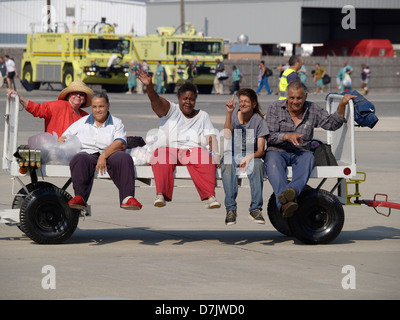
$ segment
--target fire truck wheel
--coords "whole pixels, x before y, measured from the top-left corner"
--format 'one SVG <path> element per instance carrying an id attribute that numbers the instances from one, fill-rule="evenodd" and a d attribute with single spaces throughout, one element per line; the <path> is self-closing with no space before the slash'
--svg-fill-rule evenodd
<path id="1" fill-rule="evenodd" d="M 306 244 L 324 244 L 329 243 L 337 237 L 341 231 L 344 224 L 344 211 L 342 205 L 337 197 L 328 191 L 320 189 L 310 189 L 302 192 L 298 199 L 299 208 L 298 209 L 291 218 L 288 218 L 288 224 L 294 237 Z"/>
<path id="2" fill-rule="evenodd" d="M 24 79 L 29 83 L 32 85 L 33 89 L 39 89 L 39 88 L 41 84 L 40 82 L 34 82 L 32 81 L 33 77 L 33 70 L 31 65 L 29 64 L 27 64 L 24 66 L 22 79 Z"/>
<path id="3" fill-rule="evenodd" d="M 198 90 L 200 94 L 210 94 L 212 93 L 213 85 L 198 85 Z"/>
<path id="4" fill-rule="evenodd" d="M 291 237 L 292 233 L 290 229 L 288 224 L 287 219 L 283 218 L 281 213 L 278 209 L 277 205 L 276 204 L 276 198 L 274 193 L 272 193 L 270 197 L 268 202 L 267 211 L 268 217 L 273 227 L 278 231 L 284 235 Z"/>
<path id="5" fill-rule="evenodd" d="M 165 93 L 174 93 L 175 87 L 175 83 L 169 83 L 166 85 L 166 89 Z"/>
<path id="6" fill-rule="evenodd" d="M 74 80 L 74 72 L 73 67 L 68 67 L 64 69 L 63 80 L 62 84 L 64 88 L 68 87 Z"/>
<path id="7" fill-rule="evenodd" d="M 55 187 L 44 187 L 33 191 L 27 196 L 22 204 L 20 212 L 20 219 L 21 227 L 29 238 L 40 244 L 56 244 L 61 243 L 69 239 L 77 227 L 79 219 L 79 211 L 70 209 L 67 202 L 71 199 L 71 195 L 62 189 Z"/>

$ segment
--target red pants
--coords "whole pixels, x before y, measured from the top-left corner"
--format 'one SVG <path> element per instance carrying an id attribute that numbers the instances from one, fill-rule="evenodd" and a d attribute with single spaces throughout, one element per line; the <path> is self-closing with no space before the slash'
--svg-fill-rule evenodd
<path id="1" fill-rule="evenodd" d="M 216 166 L 210 153 L 206 150 L 202 148 L 180 149 L 167 147 L 155 150 L 151 159 L 151 163 L 155 181 L 157 193 L 162 193 L 166 201 L 171 201 L 173 192 L 174 182 L 173 174 L 177 165 L 182 165 L 186 166 L 202 201 L 207 199 L 211 196 L 215 196 L 216 176 Z"/>

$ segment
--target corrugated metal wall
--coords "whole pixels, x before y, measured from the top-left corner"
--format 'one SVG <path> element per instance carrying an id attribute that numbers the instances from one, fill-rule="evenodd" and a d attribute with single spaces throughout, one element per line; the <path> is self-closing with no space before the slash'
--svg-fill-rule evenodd
<path id="1" fill-rule="evenodd" d="M 117 23 L 116 33 L 130 33 L 134 29 L 135 34 L 141 36 L 146 35 L 146 7 L 144 3 L 129 1 L 105 1 L 83 0 L 52 0 L 51 5 L 53 8 L 51 12 L 51 17 L 53 21 L 62 22 L 66 22 L 71 32 L 74 20 L 77 26 L 83 21 L 89 21 L 93 24 L 100 21 L 102 17 L 106 17 L 108 23 Z M 41 24 L 46 24 L 47 19 L 46 0 L 30 0 L 28 1 L 1 1 L 0 38 L 0 44 L 21 42 L 21 36 L 31 32 L 30 24 L 34 22 L 37 26 L 36 31 L 45 31 L 40 28 Z M 69 12 L 72 16 L 67 16 L 67 7 Z"/>

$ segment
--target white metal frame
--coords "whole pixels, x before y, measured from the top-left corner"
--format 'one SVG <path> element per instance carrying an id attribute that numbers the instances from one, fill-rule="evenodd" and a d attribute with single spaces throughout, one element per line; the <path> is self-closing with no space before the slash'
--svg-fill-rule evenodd
<path id="1" fill-rule="evenodd" d="M 327 143 L 331 145 L 332 151 L 338 163 L 338 166 L 321 166 L 315 167 L 311 174 L 311 178 L 316 178 L 323 179 L 334 178 L 338 179 L 338 198 L 342 204 L 346 204 L 346 179 L 355 177 L 357 173 L 356 168 L 353 102 L 350 99 L 345 115 L 346 121 L 342 127 L 336 131 L 327 131 Z M 24 187 L 24 185 L 20 178 L 27 175 L 19 173 L 19 166 L 17 160 L 13 155 L 17 149 L 18 145 L 19 97 L 15 95 L 7 100 L 5 118 L 2 168 L 5 170 Z M 68 165 L 49 165 L 43 164 L 37 171 L 38 177 L 61 177 L 70 178 L 70 170 Z M 135 166 L 136 178 L 150 185 L 154 178 L 151 166 Z M 19 209 L 7 209 L 0 212 L 0 223 L 19 222 Z M 330 94 L 327 99 L 326 106 L 328 112 L 331 113 L 335 112 L 339 103 L 343 96 L 335 94 Z M 175 171 L 174 175 L 176 179 L 191 179 L 186 167 L 178 166 Z M 103 175 L 96 175 L 95 178 L 106 179 L 110 179 L 107 173 Z M 290 166 L 288 169 L 288 178 L 292 178 L 292 170 Z M 219 168 L 217 171 L 217 179 L 221 179 L 221 173 Z M 243 179 L 247 178 L 244 173 L 238 178 Z M 15 196 L 13 182 L 12 192 Z"/>

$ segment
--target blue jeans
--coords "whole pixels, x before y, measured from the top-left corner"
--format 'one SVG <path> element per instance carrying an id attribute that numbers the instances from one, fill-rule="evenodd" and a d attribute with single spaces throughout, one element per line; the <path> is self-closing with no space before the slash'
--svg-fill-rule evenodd
<path id="1" fill-rule="evenodd" d="M 311 173 L 315 165 L 315 160 L 314 155 L 309 151 L 291 153 L 291 152 L 267 151 L 265 158 L 264 164 L 269 181 L 274 191 L 278 208 L 280 210 L 282 205 L 278 199 L 278 195 L 279 195 L 288 188 L 292 187 L 296 189 L 298 195 L 299 195 L 308 182 Z M 286 168 L 291 165 L 292 167 L 292 180 L 288 183 Z"/>
<path id="2" fill-rule="evenodd" d="M 270 87 L 268 81 L 268 77 L 263 78 L 265 79 L 261 79 L 261 81 L 257 90 L 256 91 L 257 94 L 261 91 L 263 86 L 265 86 L 266 91 L 267 89 L 268 94 L 272 94 L 271 93 Z"/>
<path id="3" fill-rule="evenodd" d="M 238 193 L 238 175 L 240 174 L 241 170 L 238 165 L 232 157 L 232 163 L 225 163 L 223 158 L 221 168 L 222 176 L 222 180 L 225 193 L 225 204 L 226 210 L 237 210 L 237 205 L 236 200 Z M 250 162 L 246 172 L 249 180 L 251 193 L 251 202 L 249 210 L 250 212 L 256 209 L 262 210 L 263 204 L 263 186 L 264 172 L 262 159 L 256 158 Z"/>

